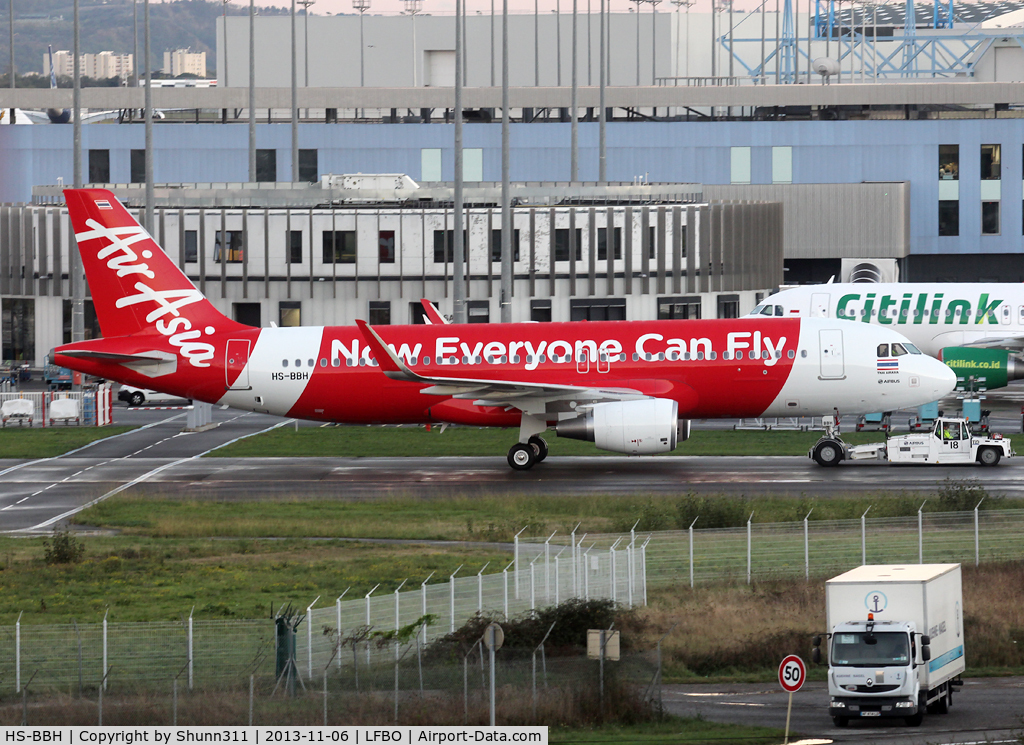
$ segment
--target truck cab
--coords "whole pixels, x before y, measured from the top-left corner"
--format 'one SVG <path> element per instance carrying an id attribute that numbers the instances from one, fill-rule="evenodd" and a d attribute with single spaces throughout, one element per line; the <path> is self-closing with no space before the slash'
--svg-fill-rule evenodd
<path id="1" fill-rule="evenodd" d="M 830 697 L 829 712 L 837 726 L 845 726 L 852 717 L 903 717 L 910 725 L 919 724 L 923 714 L 920 694 L 921 686 L 916 669 L 930 660 L 929 638 L 920 633 L 913 622 L 875 621 L 870 619 L 865 622 L 851 621 L 837 625 L 830 636 L 828 689 Z"/>

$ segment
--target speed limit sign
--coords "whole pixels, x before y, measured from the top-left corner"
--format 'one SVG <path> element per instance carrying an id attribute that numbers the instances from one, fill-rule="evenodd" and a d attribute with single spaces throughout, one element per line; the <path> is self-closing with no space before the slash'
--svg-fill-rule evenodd
<path id="1" fill-rule="evenodd" d="M 778 674 L 780 684 L 784 690 L 790 693 L 794 693 L 802 687 L 806 674 L 806 670 L 804 662 L 797 655 L 790 655 L 785 657 L 780 665 Z"/>

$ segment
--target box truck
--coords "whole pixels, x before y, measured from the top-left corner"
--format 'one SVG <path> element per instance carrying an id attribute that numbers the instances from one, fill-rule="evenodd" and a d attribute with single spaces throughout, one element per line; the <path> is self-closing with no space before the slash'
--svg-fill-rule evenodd
<path id="1" fill-rule="evenodd" d="M 960 564 L 864 565 L 826 581 L 826 593 L 829 711 L 836 726 L 844 727 L 854 718 L 901 717 L 911 726 L 920 726 L 925 712 L 947 714 L 955 688 L 961 687 L 965 663 L 961 569 Z M 812 661 L 821 662 L 822 636 L 813 639 Z"/>

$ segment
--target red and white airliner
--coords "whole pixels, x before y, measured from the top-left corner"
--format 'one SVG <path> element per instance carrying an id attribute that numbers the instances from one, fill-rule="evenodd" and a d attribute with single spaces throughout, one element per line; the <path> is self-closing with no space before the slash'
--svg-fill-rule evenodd
<path id="1" fill-rule="evenodd" d="M 360 320 L 355 327 L 252 328 L 226 318 L 197 289 L 108 190 L 68 190 L 64 192 L 104 339 L 62 345 L 53 351 L 56 364 L 115 381 L 241 409 L 319 421 L 351 423 L 443 423 L 520 428 L 518 440 L 507 453 L 513 469 L 528 469 L 548 455 L 543 432 L 552 427 L 558 435 L 592 441 L 601 449 L 630 454 L 666 453 L 688 437 L 690 419 L 820 415 L 839 407 L 844 413 L 863 413 L 912 407 L 938 399 L 954 390 L 955 374 L 940 362 L 918 352 L 902 335 L 887 328 L 834 319 L 755 317 L 715 320 L 392 326 L 373 328 Z M 894 368 L 877 364 L 876 351 L 881 345 L 899 343 L 908 349 Z"/>

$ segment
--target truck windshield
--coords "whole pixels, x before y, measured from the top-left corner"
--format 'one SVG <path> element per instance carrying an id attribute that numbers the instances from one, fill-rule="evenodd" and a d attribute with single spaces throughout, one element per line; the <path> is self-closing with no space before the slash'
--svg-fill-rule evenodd
<path id="1" fill-rule="evenodd" d="M 831 664 L 838 666 L 881 666 L 904 665 L 909 661 L 909 646 L 907 633 L 897 632 L 880 632 L 869 635 L 861 632 L 839 632 L 834 635 L 831 659 Z"/>

